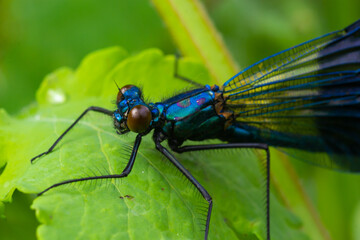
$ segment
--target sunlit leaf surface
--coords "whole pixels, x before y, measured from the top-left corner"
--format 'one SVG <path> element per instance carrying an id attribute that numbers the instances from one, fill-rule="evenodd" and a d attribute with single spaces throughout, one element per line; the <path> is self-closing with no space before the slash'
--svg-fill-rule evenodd
<path id="1" fill-rule="evenodd" d="M 0 177 L 0 199 L 7 202 L 16 188 L 25 193 L 36 193 L 57 182 L 75 178 L 121 172 L 126 165 L 135 136 L 131 134 L 120 136 L 116 134 L 112 126 L 112 118 L 96 113 L 89 113 L 61 142 L 52 153 L 37 159 L 34 164 L 30 164 L 30 159 L 48 148 L 61 133 L 89 106 L 93 105 L 113 109 L 117 90 L 114 81 L 120 85 L 133 84 L 141 86 L 146 99 L 157 101 L 190 87 L 180 80 L 173 78 L 174 56 L 163 56 L 159 50 L 151 49 L 134 56 L 128 57 L 125 51 L 119 48 L 110 48 L 88 55 L 76 70 L 65 68 L 58 69 L 46 77 L 37 93 L 37 103 L 29 107 L 18 117 L 10 117 L 4 110 L 0 111 L 0 164 L 5 167 Z M 101 180 L 78 183 L 56 188 L 35 199 L 32 206 L 41 224 L 37 231 L 38 239 L 202 239 L 205 220 L 204 210 L 206 202 L 191 184 L 165 159 L 155 149 L 150 135 L 143 140 L 132 172 L 127 178 L 119 180 Z M 265 239 L 265 206 L 264 197 L 265 185 L 261 160 L 265 159 L 263 152 L 223 150 L 176 155 L 213 197 L 214 205 L 210 228 L 210 239 Z M 271 217 L 273 239 L 308 239 L 301 231 L 301 222 L 280 204 L 276 198 L 272 196 Z M 209 75 L 201 65 L 183 58 L 180 62 L 180 73 L 204 84 L 208 83 Z"/>

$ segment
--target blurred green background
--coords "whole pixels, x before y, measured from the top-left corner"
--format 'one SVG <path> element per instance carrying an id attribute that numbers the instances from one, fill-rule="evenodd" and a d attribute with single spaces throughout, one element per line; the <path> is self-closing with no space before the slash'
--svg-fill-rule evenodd
<path id="1" fill-rule="evenodd" d="M 97 1 L 93 0 L 0 0 L 0 108 L 5 108 L 9 113 L 16 114 L 25 106 L 34 101 L 36 89 L 46 74 L 61 66 L 69 66 L 75 68 L 86 54 L 98 49 L 119 44 L 133 54 L 150 47 L 156 47 L 168 54 L 174 54 L 177 50 L 165 26 L 149 0 L 122 1 L 118 0 Z M 319 0 L 203 0 L 205 7 L 233 56 L 242 68 L 272 54 L 294 45 L 332 31 L 343 28 L 359 18 L 360 1 Z M 343 174 L 313 167 L 298 161 L 293 161 L 303 185 L 319 213 L 322 221 L 330 233 L 332 239 L 360 239 L 360 232 L 356 226 L 360 226 L 360 189 L 358 185 L 360 179 L 358 175 Z M 37 223 L 34 214 L 29 208 L 31 197 L 16 193 L 12 204 L 6 204 L 6 219 L 0 219 L 0 239 L 35 239 L 35 227 Z M 230 77 L 224 75 L 224 81 Z"/>

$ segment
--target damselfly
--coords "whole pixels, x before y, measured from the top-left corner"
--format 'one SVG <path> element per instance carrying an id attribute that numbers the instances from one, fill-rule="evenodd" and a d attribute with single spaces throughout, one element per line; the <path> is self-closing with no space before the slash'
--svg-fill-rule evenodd
<path id="1" fill-rule="evenodd" d="M 304 152 L 310 153 L 309 158 L 301 159 L 316 165 L 333 169 L 351 172 L 360 172 L 360 20 L 342 30 L 333 32 L 273 55 L 245 69 L 227 81 L 221 86 L 202 86 L 191 80 L 177 74 L 177 60 L 175 64 L 175 76 L 195 86 L 195 89 L 177 95 L 162 102 L 146 103 L 139 88 L 129 84 L 119 89 L 116 103 L 117 109 L 113 111 L 93 106 L 86 109 L 61 135 L 47 151 L 36 156 L 31 161 L 51 152 L 63 137 L 90 111 L 98 112 L 112 117 L 117 134 L 123 134 L 131 131 L 137 134 L 130 158 L 122 173 L 114 175 L 95 176 L 68 180 L 53 185 L 42 191 L 40 195 L 56 187 L 66 184 L 97 179 L 106 179 L 123 178 L 129 175 L 134 165 L 142 137 L 153 131 L 153 140 L 157 149 L 194 185 L 208 203 L 204 239 L 208 238 L 210 218 L 213 205 L 211 196 L 205 189 L 162 143 L 166 139 L 171 150 L 179 153 L 202 150 L 233 148 L 251 148 L 264 150 L 266 154 L 266 213 L 267 239 L 270 239 L 269 184 L 270 161 L 269 146 L 279 147 L 296 157 L 301 158 Z M 186 140 L 201 141 L 207 139 L 219 139 L 227 143 L 182 146 Z M 325 153 L 320 159 L 318 153 Z"/>

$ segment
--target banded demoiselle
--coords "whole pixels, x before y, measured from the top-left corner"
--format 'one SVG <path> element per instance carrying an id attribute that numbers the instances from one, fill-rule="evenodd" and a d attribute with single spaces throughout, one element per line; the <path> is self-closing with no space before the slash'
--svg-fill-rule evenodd
<path id="1" fill-rule="evenodd" d="M 130 174 L 136 159 L 137 152 L 143 136 L 153 131 L 153 137 L 156 147 L 196 188 L 208 203 L 204 239 L 208 238 L 210 218 L 213 205 L 211 196 L 205 189 L 162 143 L 166 139 L 172 151 L 179 153 L 202 150 L 234 148 L 248 148 L 261 149 L 266 152 L 266 227 L 267 239 L 270 239 L 269 184 L 270 159 L 269 146 L 277 147 L 298 158 L 319 166 L 347 172 L 360 172 L 360 20 L 342 30 L 333 32 L 275 54 L 254 64 L 235 75 L 221 86 L 202 86 L 191 80 L 177 74 L 177 60 L 175 66 L 175 76 L 194 85 L 194 89 L 177 95 L 162 102 L 146 103 L 139 88 L 133 85 L 127 85 L 119 89 L 116 103 L 117 109 L 113 111 L 98 107 L 88 107 L 60 136 L 47 151 L 31 159 L 33 161 L 39 157 L 50 153 L 63 137 L 91 110 L 113 117 L 114 125 L 118 135 L 131 131 L 137 134 L 130 158 L 122 174 L 95 176 L 68 180 L 53 185 L 42 191 L 40 195 L 58 186 L 71 183 L 99 179 L 123 178 Z M 217 144 L 182 145 L 187 140 L 202 141 L 208 139 L 220 139 L 225 143 Z"/>

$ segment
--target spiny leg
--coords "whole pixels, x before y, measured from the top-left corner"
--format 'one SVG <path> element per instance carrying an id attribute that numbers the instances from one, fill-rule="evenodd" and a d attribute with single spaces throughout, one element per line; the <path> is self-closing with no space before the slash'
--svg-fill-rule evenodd
<path id="1" fill-rule="evenodd" d="M 100 176 L 95 176 L 82 178 L 67 180 L 58 183 L 51 186 L 47 188 L 43 191 L 38 194 L 38 197 L 51 189 L 52 189 L 59 186 L 76 182 L 77 182 L 100 179 L 115 179 L 127 177 L 130 173 L 133 167 L 136 158 L 137 152 L 141 142 L 142 136 L 141 134 L 138 134 L 135 140 L 134 146 L 129 160 L 126 167 L 124 169 L 121 174 L 106 175 Z"/>
<path id="2" fill-rule="evenodd" d="M 156 147 L 164 156 L 168 158 L 173 165 L 194 185 L 208 203 L 207 215 L 205 233 L 205 238 L 203 239 L 207 240 L 208 236 L 210 219 L 211 216 L 212 206 L 213 205 L 211 196 L 210 195 L 206 190 L 191 174 L 171 153 L 164 147 L 158 142 L 156 142 Z"/>
<path id="3" fill-rule="evenodd" d="M 203 85 L 196 82 L 186 77 L 182 76 L 178 74 L 178 66 L 179 58 L 180 58 L 178 54 L 175 54 L 174 71 L 174 77 L 182 80 L 187 82 L 188 83 L 189 83 L 196 87 L 204 87 Z"/>
<path id="4" fill-rule="evenodd" d="M 248 148 L 261 149 L 266 151 L 266 226 L 266 230 L 267 240 L 270 240 L 270 154 L 269 149 L 267 144 L 257 143 L 226 143 L 222 144 L 217 144 L 197 145 L 193 145 L 185 146 L 181 147 L 171 146 L 172 150 L 179 153 L 195 151 L 204 150 L 224 149 L 231 148 Z"/>
<path id="5" fill-rule="evenodd" d="M 90 107 L 89 107 L 72 123 L 56 140 L 48 150 L 34 157 L 30 160 L 31 162 L 31 163 L 36 159 L 51 152 L 63 137 L 78 123 L 80 119 L 86 115 L 89 111 L 93 111 L 101 113 L 107 115 L 112 116 L 113 114 L 113 112 L 109 110 L 100 107 L 92 106 Z"/>

